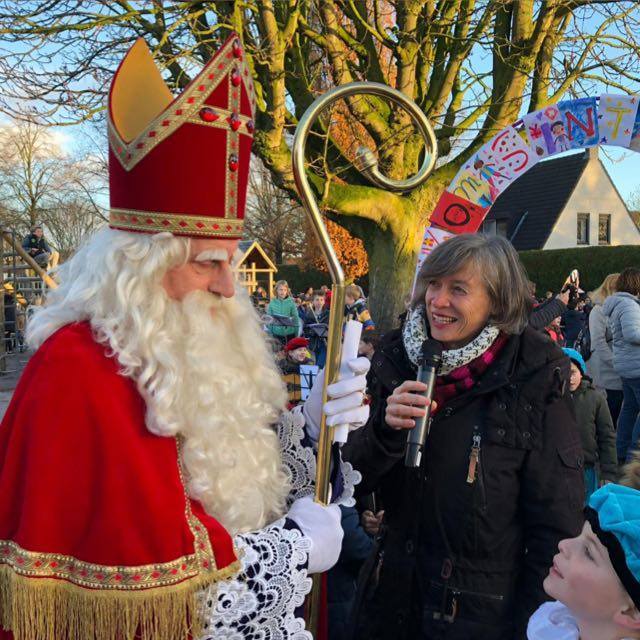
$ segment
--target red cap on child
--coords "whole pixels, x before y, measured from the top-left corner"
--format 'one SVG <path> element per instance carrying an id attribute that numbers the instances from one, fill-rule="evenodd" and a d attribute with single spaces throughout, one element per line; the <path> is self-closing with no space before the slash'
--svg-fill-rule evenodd
<path id="1" fill-rule="evenodd" d="M 307 338 L 301 337 L 297 337 L 289 340 L 285 347 L 285 352 L 289 352 L 296 349 L 301 348 L 308 348 L 309 342 Z"/>

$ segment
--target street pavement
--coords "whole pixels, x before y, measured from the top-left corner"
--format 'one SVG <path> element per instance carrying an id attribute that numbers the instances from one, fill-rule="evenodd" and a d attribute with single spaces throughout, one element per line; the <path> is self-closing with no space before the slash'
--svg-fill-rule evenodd
<path id="1" fill-rule="evenodd" d="M 5 372 L 0 372 L 0 419 L 3 417 L 10 401 L 20 376 L 31 354 L 29 351 L 25 353 L 17 353 L 7 354 Z"/>
<path id="2" fill-rule="evenodd" d="M 13 391 L 0 391 L 0 419 L 2 419 L 13 394 Z"/>

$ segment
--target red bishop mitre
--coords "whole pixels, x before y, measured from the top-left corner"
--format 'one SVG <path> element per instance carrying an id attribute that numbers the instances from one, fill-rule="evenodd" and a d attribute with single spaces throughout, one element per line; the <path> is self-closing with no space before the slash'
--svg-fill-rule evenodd
<path id="1" fill-rule="evenodd" d="M 168 231 L 176 235 L 210 238 L 240 238 L 242 234 L 254 123 L 255 93 L 238 36 L 233 34 L 180 95 L 174 98 L 164 82 L 145 42 L 141 38 L 132 46 L 117 70 L 110 89 L 108 122 L 109 132 L 110 227 L 123 230 L 153 233 Z"/>

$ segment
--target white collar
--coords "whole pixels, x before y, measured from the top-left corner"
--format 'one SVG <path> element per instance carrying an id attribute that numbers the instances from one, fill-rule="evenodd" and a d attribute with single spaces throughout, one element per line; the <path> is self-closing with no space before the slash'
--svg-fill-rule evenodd
<path id="1" fill-rule="evenodd" d="M 580 640 L 580 633 L 576 620 L 568 608 L 560 602 L 555 601 L 545 603 L 540 606 L 530 619 L 527 630 L 527 640 Z"/>
<path id="2" fill-rule="evenodd" d="M 529 620 L 527 631 L 527 640 L 579 640 L 579 629 L 575 619 L 567 607 L 559 602 L 548 602 L 541 605 Z"/>

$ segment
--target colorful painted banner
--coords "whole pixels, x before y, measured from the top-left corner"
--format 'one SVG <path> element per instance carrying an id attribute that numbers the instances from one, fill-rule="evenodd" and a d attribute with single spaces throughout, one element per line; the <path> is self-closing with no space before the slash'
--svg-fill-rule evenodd
<path id="1" fill-rule="evenodd" d="M 483 207 L 449 192 L 445 191 L 439 200 L 431 216 L 430 223 L 452 233 L 472 233 L 478 230 L 489 207 Z"/>
<path id="2" fill-rule="evenodd" d="M 462 167 L 440 198 L 430 218 L 430 226 L 426 227 L 418 262 L 416 273 L 433 248 L 452 235 L 477 231 L 497 197 L 520 176 L 542 159 L 562 152 L 605 144 L 621 146 L 640 152 L 640 96 L 604 94 L 597 99 L 593 97 L 564 101 L 526 115 L 511 126 L 507 127 L 488 142 Z"/>
<path id="3" fill-rule="evenodd" d="M 508 127 L 498 134 L 481 148 L 460 170 L 447 191 L 481 206 L 486 208 L 491 206 L 499 195 L 520 175 L 524 173 L 537 162 L 537 157 L 518 133 L 513 127 Z"/>
<path id="4" fill-rule="evenodd" d="M 585 98 L 561 102 L 556 105 L 551 105 L 541 110 L 525 115 L 522 119 L 530 145 L 539 159 L 569 150 L 589 147 L 598 144 L 599 137 L 596 98 Z"/>
<path id="5" fill-rule="evenodd" d="M 631 141 L 630 140 L 629 148 L 635 151 L 640 151 L 640 108 L 639 108 L 635 118 L 634 125 L 633 125 Z M 636 100 L 640 100 L 640 96 L 635 96 Z"/>
<path id="6" fill-rule="evenodd" d="M 625 147 L 629 147 L 631 142 L 636 118 L 638 111 L 638 100 L 636 96 L 604 94 L 600 97 L 598 108 L 598 120 L 600 144 L 605 144 Z"/>
<path id="7" fill-rule="evenodd" d="M 427 256 L 428 256 L 435 247 L 454 235 L 454 234 L 443 229 L 433 226 L 427 226 L 425 230 L 418 260 L 417 270 L 419 270 Z"/>

